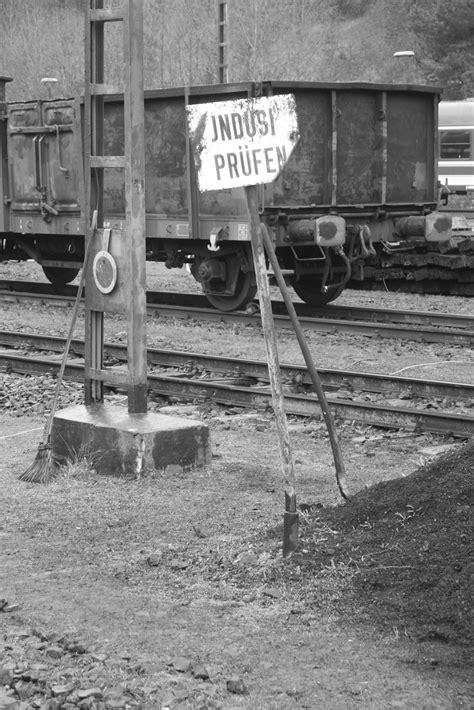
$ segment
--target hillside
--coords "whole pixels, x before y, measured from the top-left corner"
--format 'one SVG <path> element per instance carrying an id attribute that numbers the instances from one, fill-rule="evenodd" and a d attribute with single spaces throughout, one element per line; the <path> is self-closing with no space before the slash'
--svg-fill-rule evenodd
<path id="1" fill-rule="evenodd" d="M 445 98 L 463 98 L 474 93 L 474 2 L 470 0 L 358 0 L 228 0 L 228 50 L 229 80 L 260 79 L 367 81 L 433 83 L 445 87 Z M 0 74 L 15 78 L 6 91 L 8 100 L 23 100 L 46 93 L 40 82 L 43 77 L 57 77 L 58 83 L 53 89 L 53 96 L 77 95 L 83 91 L 83 13 L 81 0 L 21 0 L 3 0 L 0 27 L 4 39 L 0 47 Z M 147 88 L 189 84 L 215 83 L 218 77 L 217 0 L 164 0 L 159 3 L 145 0 L 145 83 Z M 105 25 L 109 81 L 118 81 L 121 76 L 121 40 L 118 26 Z M 394 59 L 393 52 L 409 48 L 416 52 L 416 59 Z"/>

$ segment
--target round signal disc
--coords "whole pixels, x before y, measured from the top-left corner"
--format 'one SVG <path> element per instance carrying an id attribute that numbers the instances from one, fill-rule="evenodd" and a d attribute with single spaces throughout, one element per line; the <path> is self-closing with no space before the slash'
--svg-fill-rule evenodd
<path id="1" fill-rule="evenodd" d="M 95 283 L 100 292 L 104 294 L 108 294 L 112 292 L 115 287 L 117 280 L 117 267 L 114 258 L 107 252 L 102 250 L 97 253 L 93 262 L 93 275 Z"/>

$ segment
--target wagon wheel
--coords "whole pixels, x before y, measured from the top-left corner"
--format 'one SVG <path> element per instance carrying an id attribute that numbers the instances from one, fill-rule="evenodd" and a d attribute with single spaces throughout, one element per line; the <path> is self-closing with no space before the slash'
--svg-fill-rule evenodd
<path id="1" fill-rule="evenodd" d="M 246 272 L 240 271 L 238 277 L 234 295 L 221 295 L 205 293 L 206 298 L 212 306 L 219 310 L 228 312 L 241 309 L 254 299 L 257 292 L 257 287 L 255 283 L 255 277 L 253 271 Z"/>
<path id="2" fill-rule="evenodd" d="M 344 285 L 328 286 L 327 290 L 323 294 L 321 291 L 321 283 L 316 281 L 314 275 L 301 278 L 293 283 L 292 286 L 297 295 L 306 303 L 313 306 L 323 306 L 333 301 L 341 294 L 344 289 Z"/>
<path id="3" fill-rule="evenodd" d="M 48 280 L 55 286 L 63 286 L 70 283 L 75 279 L 79 272 L 79 268 L 67 268 L 47 266 L 42 266 L 43 271 Z"/>
<path id="4" fill-rule="evenodd" d="M 253 268 L 252 253 L 248 245 L 241 245 L 237 251 L 224 252 L 213 258 L 209 259 L 200 257 L 196 258 L 191 268 L 191 272 L 196 280 L 200 282 L 205 296 L 211 305 L 218 310 L 229 312 L 240 309 L 248 304 L 255 297 L 257 290 L 255 275 Z"/>

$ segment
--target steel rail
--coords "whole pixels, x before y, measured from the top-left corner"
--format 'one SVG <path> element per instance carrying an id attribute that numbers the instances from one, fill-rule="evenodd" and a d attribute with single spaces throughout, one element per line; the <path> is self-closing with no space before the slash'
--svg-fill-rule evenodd
<path id="1" fill-rule="evenodd" d="M 462 329 L 443 329 L 420 325 L 385 323 L 378 323 L 362 321 L 299 316 L 300 323 L 305 330 L 333 334 L 337 334 L 341 332 L 370 337 L 392 338 L 430 343 L 446 343 L 468 346 L 474 343 L 474 330 Z M 217 321 L 223 323 L 253 323 L 260 325 L 260 315 L 256 313 L 250 316 L 243 312 L 222 312 L 212 309 L 189 307 L 183 308 L 178 306 L 166 305 L 156 305 L 158 315 L 182 319 L 192 319 L 210 321 Z M 288 315 L 274 314 L 275 327 L 281 329 L 290 329 L 290 323 Z"/>
<path id="2" fill-rule="evenodd" d="M 370 425 L 391 428 L 401 428 L 413 431 L 427 431 L 452 435 L 465 438 L 474 436 L 474 417 L 458 416 L 454 414 L 343 399 L 336 399 L 328 395 L 327 399 L 333 413 L 336 417 Z M 271 392 L 267 382 L 252 386 L 230 384 L 224 380 L 189 379 L 184 376 L 158 373 L 148 373 L 148 385 L 150 390 L 161 396 L 171 396 L 183 399 L 192 399 L 210 400 L 228 406 L 252 407 L 262 409 L 271 408 Z M 18 355 L 11 351 L 0 354 L 0 361 L 6 363 L 3 369 L 24 374 L 57 374 L 60 366 L 59 358 L 34 358 Z M 317 398 L 312 394 L 304 394 L 285 391 L 285 407 L 289 414 L 305 416 L 320 417 L 320 410 Z M 64 374 L 67 379 L 82 383 L 84 374 L 83 364 L 69 361 L 66 366 Z M 125 370 L 122 365 L 111 370 Z"/>
<path id="3" fill-rule="evenodd" d="M 474 383 L 457 383 L 408 377 L 395 376 L 336 369 L 317 368 L 326 389 L 343 389 L 383 394 L 393 397 L 407 392 L 414 397 L 466 400 L 474 399 Z M 267 364 L 263 361 L 180 351 L 148 348 L 148 362 L 150 366 L 172 368 L 178 371 L 193 371 L 219 373 L 227 377 L 233 372 L 235 378 L 249 378 L 268 382 Z M 25 348 L 62 353 L 66 339 L 61 337 L 9 331 L 0 331 L 0 346 L 11 348 Z M 307 387 L 312 384 L 305 365 L 280 363 L 282 374 L 285 384 Z M 127 354 L 125 346 L 113 343 L 104 343 L 104 353 L 108 360 L 126 362 Z M 84 341 L 75 338 L 71 343 L 70 352 L 82 357 L 84 353 Z"/>
<path id="4" fill-rule="evenodd" d="M 474 317 L 469 315 L 423 311 L 368 307 L 334 303 L 318 307 L 299 302 L 294 304 L 298 316 L 312 318 L 316 317 L 343 320 L 353 320 L 374 323 L 394 323 L 458 329 L 474 331 Z M 46 302 L 50 297 L 55 301 L 61 298 L 74 298 L 76 294 L 76 287 L 69 285 L 62 287 L 59 292 L 50 283 L 43 283 L 0 280 L 0 294 L 6 297 L 20 298 L 27 294 L 39 294 L 45 297 Z M 161 292 L 147 291 L 147 300 L 149 305 L 174 306 L 189 308 L 209 309 L 209 303 L 203 294 L 196 293 L 185 293 L 169 291 Z M 286 315 L 286 311 L 283 301 L 275 299 L 272 303 L 273 312 L 277 315 Z M 211 309 L 220 316 L 222 312 Z"/>
<path id="5" fill-rule="evenodd" d="M 334 303 L 325 306 L 317 307 L 302 303 L 293 303 L 299 318 L 318 318 L 330 320 L 353 321 L 361 321 L 369 323 L 378 323 L 401 324 L 459 329 L 460 330 L 474 331 L 474 316 L 449 313 L 437 313 L 433 312 L 365 307 L 348 305 L 341 305 Z M 189 308 L 210 309 L 206 298 L 199 294 L 184 294 L 173 292 L 149 292 L 147 296 L 149 303 L 161 306 L 177 306 Z M 283 316 L 287 315 L 284 303 L 280 300 L 273 300 L 272 307 L 274 314 Z M 226 315 L 218 311 L 218 315 Z"/>
<path id="6" fill-rule="evenodd" d="M 431 343 L 446 343 L 469 346 L 474 342 L 474 319 L 469 316 L 460 316 L 449 314 L 443 318 L 442 314 L 399 312 L 381 309 L 374 316 L 387 319 L 399 316 L 401 323 L 383 322 L 372 320 L 347 320 L 358 315 L 367 315 L 371 309 L 366 309 L 364 314 L 360 308 L 337 306 L 328 306 L 324 312 L 329 312 L 330 317 L 305 316 L 309 309 L 314 313 L 315 309 L 303 304 L 296 304 L 301 324 L 307 330 L 336 334 L 342 332 L 371 337 L 393 338 Z M 224 312 L 211 308 L 187 304 L 204 302 L 208 305 L 207 301 L 203 296 L 190 294 L 175 294 L 175 302 L 180 297 L 181 301 L 179 305 L 163 303 L 148 303 L 147 312 L 151 317 L 166 317 L 228 323 L 254 323 L 260 326 L 260 317 L 258 313 L 250 314 L 242 311 Z M 64 296 L 49 294 L 34 295 L 8 291 L 2 293 L 0 288 L 0 297 L 13 300 L 32 299 L 57 305 L 66 300 L 73 300 L 73 296 Z M 273 301 L 274 319 L 276 328 L 285 329 L 290 328 L 290 318 L 281 312 L 285 308 L 281 302 Z M 444 326 L 456 323 L 454 327 L 438 327 L 420 322 L 423 317 Z M 339 319 L 334 314 L 338 312 L 347 318 Z"/>

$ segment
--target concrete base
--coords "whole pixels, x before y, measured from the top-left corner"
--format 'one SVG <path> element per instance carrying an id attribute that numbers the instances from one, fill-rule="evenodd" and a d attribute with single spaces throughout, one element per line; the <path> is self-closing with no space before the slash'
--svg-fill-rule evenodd
<path id="1" fill-rule="evenodd" d="M 146 470 L 154 469 L 161 472 L 172 472 L 188 470 L 209 465 L 211 460 L 210 440 L 208 427 L 200 421 L 153 413 L 131 415 L 126 408 L 104 405 L 76 405 L 58 412 L 54 417 L 51 438 L 52 454 L 60 460 L 75 460 L 87 457 L 95 469 L 100 473 L 117 476 L 139 476 Z"/>

